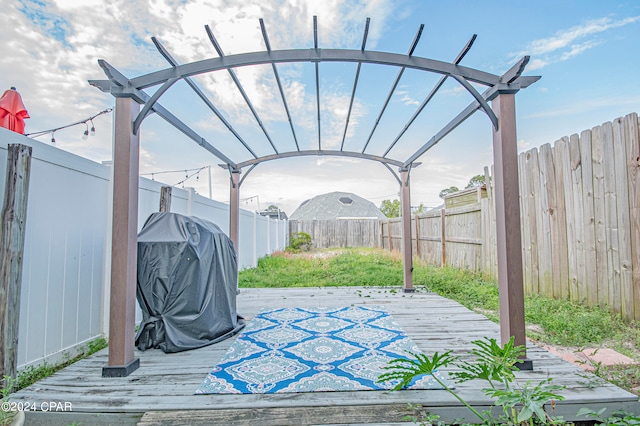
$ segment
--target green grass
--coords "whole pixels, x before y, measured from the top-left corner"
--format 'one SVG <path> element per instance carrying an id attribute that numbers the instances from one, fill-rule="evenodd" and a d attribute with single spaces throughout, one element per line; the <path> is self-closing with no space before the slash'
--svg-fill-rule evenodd
<path id="1" fill-rule="evenodd" d="M 337 253 L 325 251 L 301 254 L 279 253 L 259 259 L 257 267 L 241 271 L 239 275 L 239 287 L 261 287 L 266 288 L 293 287 L 334 286 L 401 286 L 403 281 L 401 261 L 380 251 L 375 250 L 345 249 Z"/>
<path id="2" fill-rule="evenodd" d="M 375 249 L 334 249 L 301 254 L 279 253 L 260 259 L 258 267 L 242 271 L 239 280 L 240 287 L 274 287 L 345 286 L 401 286 L 403 282 L 402 258 L 398 255 Z M 638 323 L 626 323 L 618 317 L 599 307 L 589 307 L 570 301 L 558 300 L 536 295 L 525 296 L 525 318 L 528 328 L 528 336 L 539 341 L 558 346 L 566 346 L 578 349 L 589 347 L 609 347 L 640 361 L 640 327 Z M 426 265 L 417 259 L 414 263 L 414 285 L 456 301 L 470 309 L 482 313 L 495 322 L 499 321 L 499 300 L 497 284 L 478 274 L 452 268 L 439 268 Z M 640 365 L 610 367 L 596 366 L 598 375 L 627 390 L 640 386 Z"/>

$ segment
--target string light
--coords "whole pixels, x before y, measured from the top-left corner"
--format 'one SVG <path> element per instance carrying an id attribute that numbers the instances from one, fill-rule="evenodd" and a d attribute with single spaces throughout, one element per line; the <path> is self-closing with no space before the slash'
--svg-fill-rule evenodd
<path id="1" fill-rule="evenodd" d="M 85 121 L 84 125 L 85 123 L 86 128 L 83 134 L 82 138 L 83 140 L 87 140 L 89 133 L 89 131 L 87 123 Z"/>
<path id="2" fill-rule="evenodd" d="M 140 176 L 151 176 L 152 180 L 155 180 L 155 175 L 175 173 L 179 173 L 184 172 L 186 177 L 182 180 L 172 185 L 172 186 L 176 186 L 181 185 L 184 187 L 184 183 L 192 177 L 196 175 L 196 179 L 199 183 L 199 173 L 210 166 L 203 166 L 203 167 L 191 169 L 174 170 L 166 171 L 155 172 L 140 174 Z M 191 174 L 188 172 L 193 172 Z"/>
<path id="3" fill-rule="evenodd" d="M 83 124 L 85 125 L 85 131 L 83 132 L 82 139 L 85 140 L 87 139 L 89 135 L 94 136 L 95 134 L 95 126 L 93 120 L 97 117 L 109 113 L 114 109 L 108 108 L 104 110 L 83 120 L 78 121 L 67 125 L 51 129 L 25 134 L 25 136 L 36 138 L 44 135 L 51 134 L 51 143 L 55 143 L 55 133 L 56 131 Z M 89 131 L 88 125 L 89 121 L 91 123 L 91 127 Z"/>

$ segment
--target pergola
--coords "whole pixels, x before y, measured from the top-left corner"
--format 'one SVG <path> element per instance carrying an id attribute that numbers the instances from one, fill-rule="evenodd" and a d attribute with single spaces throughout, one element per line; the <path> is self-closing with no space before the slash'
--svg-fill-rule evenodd
<path id="1" fill-rule="evenodd" d="M 180 65 L 156 38 L 152 38 L 157 49 L 169 64 L 168 68 L 129 79 L 104 60 L 98 62 L 107 76 L 107 80 L 91 80 L 90 84 L 116 97 L 115 110 L 113 172 L 113 214 L 109 339 L 109 362 L 103 369 L 103 376 L 126 376 L 139 367 L 139 360 L 134 355 L 139 155 L 139 129 L 145 118 L 154 113 L 223 162 L 230 175 L 230 222 L 229 235 L 237 250 L 239 241 L 239 191 L 244 180 L 255 167 L 263 162 L 291 157 L 318 155 L 343 156 L 370 160 L 383 164 L 393 175 L 401 188 L 402 246 L 404 269 L 404 292 L 413 292 L 410 193 L 410 174 L 421 156 L 477 111 L 482 111 L 490 120 L 493 130 L 494 173 L 501 339 L 504 343 L 514 335 L 516 344 L 525 346 L 524 297 L 523 287 L 516 135 L 515 93 L 537 81 L 539 76 L 521 76 L 530 57 L 525 56 L 501 76 L 459 65 L 474 43 L 476 35 L 471 38 L 451 63 L 412 55 L 421 37 L 423 26 L 419 28 L 406 54 L 365 50 L 370 20 L 366 20 L 360 49 L 320 49 L 318 45 L 318 26 L 315 16 L 313 22 L 314 46 L 308 49 L 272 50 L 263 20 L 260 24 L 266 50 L 259 52 L 225 55 L 210 28 L 205 26 L 206 33 L 219 57 Z M 208 141 L 161 104 L 160 99 L 174 84 L 183 79 L 248 153 L 248 159 L 235 161 L 219 147 Z M 345 150 L 345 141 L 363 63 L 397 67 L 398 72 L 362 150 Z M 295 144 L 296 150 L 284 151 L 278 149 L 237 76 L 235 68 L 265 64 L 271 66 Z M 381 156 L 367 152 L 368 145 L 406 69 L 438 74 L 440 78 Z M 469 105 L 409 156 L 401 160 L 388 155 L 449 77 L 456 81 L 473 97 Z M 323 148 L 321 132 L 320 62 L 357 64 L 340 150 Z M 317 149 L 301 150 L 277 66 L 284 63 L 310 63 L 314 64 L 317 119 Z M 230 75 L 273 151 L 267 155 L 258 155 L 191 77 L 226 70 Z M 487 87 L 481 94 L 472 83 Z M 146 94 L 145 89 L 155 87 L 153 95 Z M 522 368 L 532 368 L 529 361 Z"/>

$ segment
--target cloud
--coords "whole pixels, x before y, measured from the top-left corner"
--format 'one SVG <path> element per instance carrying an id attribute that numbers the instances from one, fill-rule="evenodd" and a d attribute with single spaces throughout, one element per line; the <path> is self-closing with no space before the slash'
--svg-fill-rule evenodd
<path id="1" fill-rule="evenodd" d="M 636 23 L 640 20 L 640 16 L 636 16 L 617 20 L 607 17 L 588 21 L 583 24 L 559 31 L 553 36 L 532 41 L 526 48 L 512 57 L 517 59 L 525 55 L 529 55 L 533 58 L 528 67 L 529 70 L 539 69 L 551 63 L 555 63 L 565 61 L 605 42 L 601 40 L 592 39 L 583 41 L 583 39 L 597 35 L 613 29 Z"/>
<path id="2" fill-rule="evenodd" d="M 395 93 L 394 97 L 399 101 L 405 105 L 412 105 L 416 106 L 420 105 L 420 101 L 410 96 L 408 91 L 404 90 L 400 90 Z"/>
<path id="3" fill-rule="evenodd" d="M 560 105 L 527 115 L 523 118 L 529 119 L 534 118 L 543 118 L 567 116 L 572 116 L 605 109 L 616 108 L 636 108 L 640 101 L 640 96 L 631 94 L 620 96 L 611 96 L 604 98 L 592 98 L 579 101 L 575 103 Z"/>
<path id="4" fill-rule="evenodd" d="M 19 0 L 3 9 L 0 19 L 0 34 L 3 44 L 0 48 L 3 60 L 0 64 L 0 85 L 18 87 L 32 118 L 27 123 L 27 131 L 45 130 L 82 119 L 114 104 L 113 97 L 90 86 L 86 80 L 106 78 L 96 61 L 104 59 L 130 78 L 170 66 L 149 41 L 155 35 L 177 61 L 185 63 L 218 56 L 204 31 L 204 24 L 209 25 L 226 55 L 265 50 L 258 19 L 264 18 L 272 49 L 307 48 L 313 45 L 313 16 L 318 15 L 320 47 L 356 48 L 360 46 L 366 15 L 372 18 L 367 47 L 374 48 L 380 39 L 392 10 L 391 0 L 330 0 L 326 1 L 288 0 L 114 0 L 107 2 L 96 0 Z M 265 126 L 289 125 L 271 65 L 237 68 L 238 78 Z M 235 127 L 258 125 L 227 71 L 193 77 Z M 278 67 L 289 109 L 301 116 L 293 118 L 296 129 L 315 129 L 315 87 L 298 79 L 304 74 L 302 65 L 283 64 Z M 342 91 L 322 92 L 323 137 L 331 147 L 341 140 L 346 112 L 339 102 L 350 95 L 350 86 Z M 99 161 L 111 150 L 110 135 L 103 131 L 91 140 L 91 145 L 80 139 L 82 132 L 78 131 L 58 140 L 57 146 Z M 361 104 L 356 100 L 350 123 L 350 135 L 360 116 Z M 223 126 L 212 125 L 196 119 L 196 125 L 204 129 L 213 127 L 233 138 Z M 180 96 L 176 85 L 169 90 L 161 102 L 174 95 Z M 181 111 L 173 111 L 183 120 L 184 103 Z M 145 138 L 163 136 L 145 132 Z"/>

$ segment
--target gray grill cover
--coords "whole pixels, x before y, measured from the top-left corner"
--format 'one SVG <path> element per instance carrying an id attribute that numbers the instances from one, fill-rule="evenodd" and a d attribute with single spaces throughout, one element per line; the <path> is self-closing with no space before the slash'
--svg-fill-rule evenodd
<path id="1" fill-rule="evenodd" d="M 199 218 L 170 213 L 154 213 L 147 220 L 138 236 L 137 299 L 144 316 L 135 340 L 138 349 L 160 348 L 167 354 L 202 347 L 225 339 L 237 333 L 244 325 L 244 320 L 237 315 L 236 306 L 237 282 L 237 266 L 236 253 L 232 242 L 215 224 Z"/>

